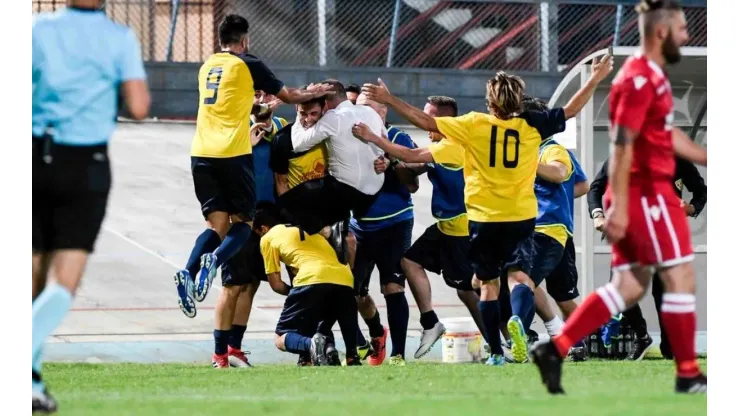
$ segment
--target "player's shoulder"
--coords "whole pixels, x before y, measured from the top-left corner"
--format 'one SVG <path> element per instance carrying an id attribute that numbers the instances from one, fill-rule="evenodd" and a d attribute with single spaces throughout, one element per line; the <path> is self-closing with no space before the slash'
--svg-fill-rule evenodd
<path id="1" fill-rule="evenodd" d="M 403 130 L 395 126 L 387 126 L 388 132 L 388 138 L 394 143 L 401 140 L 412 142 L 410 135 Z"/>
<path id="2" fill-rule="evenodd" d="M 657 87 L 665 81 L 665 76 L 661 68 L 656 64 L 643 56 L 637 55 L 628 58 L 620 70 L 615 76 L 612 82 L 612 85 L 619 88 L 628 88 L 632 90 L 639 91 L 647 86 Z"/>
<path id="3" fill-rule="evenodd" d="M 282 224 L 278 224 L 270 228 L 268 232 L 263 235 L 261 239 L 261 243 L 268 243 L 268 244 L 281 239 L 285 237 L 289 228 Z"/>

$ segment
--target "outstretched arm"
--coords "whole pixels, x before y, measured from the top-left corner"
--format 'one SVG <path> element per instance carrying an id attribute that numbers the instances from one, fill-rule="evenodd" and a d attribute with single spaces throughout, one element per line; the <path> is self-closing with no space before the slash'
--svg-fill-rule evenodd
<path id="1" fill-rule="evenodd" d="M 604 80 L 613 69 L 613 57 L 608 52 L 598 63 L 596 57 L 593 62 L 593 71 L 591 76 L 587 82 L 569 101 L 563 108 L 566 119 L 570 119 L 579 113 L 593 95 L 600 82 Z"/>
<path id="2" fill-rule="evenodd" d="M 371 83 L 364 84 L 362 91 L 368 98 L 381 104 L 385 104 L 393 109 L 415 126 L 423 130 L 431 132 L 439 132 L 436 122 L 434 118 L 426 114 L 421 110 L 409 104 L 397 97 L 391 94 L 383 81 L 379 77 L 378 81 L 379 85 L 369 84 Z"/>
<path id="3" fill-rule="evenodd" d="M 432 153 L 426 148 L 417 148 L 413 149 L 393 143 L 386 138 L 378 136 L 372 132 L 368 126 L 363 123 L 356 123 L 352 129 L 353 134 L 359 139 L 367 141 L 372 143 L 379 147 L 379 148 L 393 157 L 408 163 L 433 163 Z"/>

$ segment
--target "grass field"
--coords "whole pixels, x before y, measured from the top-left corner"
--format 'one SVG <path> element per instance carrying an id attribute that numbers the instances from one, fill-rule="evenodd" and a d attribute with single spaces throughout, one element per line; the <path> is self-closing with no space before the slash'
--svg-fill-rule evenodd
<path id="1" fill-rule="evenodd" d="M 290 366 L 264 366 L 247 369 L 220 371 L 205 366 L 187 365 L 89 364 L 49 364 L 44 367 L 45 378 L 59 403 L 61 415 L 254 415 L 258 414 L 293 415 L 354 415 L 377 414 L 462 415 L 503 413 L 507 415 L 695 415 L 706 414 L 706 396 L 680 396 L 673 393 L 673 362 L 661 361 L 637 362 L 592 362 L 566 365 L 564 387 L 568 395 L 564 397 L 548 397 L 533 365 L 508 365 L 499 369 L 480 365 L 456 365 L 411 363 L 405 367 L 301 368 Z"/>

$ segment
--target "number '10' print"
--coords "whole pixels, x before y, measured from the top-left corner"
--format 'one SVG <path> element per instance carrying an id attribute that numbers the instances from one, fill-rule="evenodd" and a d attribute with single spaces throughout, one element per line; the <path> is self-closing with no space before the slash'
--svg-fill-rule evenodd
<path id="1" fill-rule="evenodd" d="M 502 157 L 503 167 L 509 169 L 517 168 L 519 162 L 520 140 L 519 131 L 511 129 L 505 129 L 503 136 L 503 153 Z M 489 164 L 490 167 L 497 167 L 497 153 L 498 131 L 498 126 L 492 126 L 491 131 L 491 146 Z M 509 144 L 510 140 L 514 140 L 514 153 L 513 159 L 509 153 Z"/>

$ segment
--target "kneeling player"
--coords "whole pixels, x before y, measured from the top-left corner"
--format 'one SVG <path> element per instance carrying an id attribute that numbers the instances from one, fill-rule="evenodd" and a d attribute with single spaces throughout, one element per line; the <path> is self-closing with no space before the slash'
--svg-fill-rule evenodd
<path id="1" fill-rule="evenodd" d="M 333 249 L 324 237 L 317 234 L 309 235 L 297 227 L 279 224 L 279 212 L 274 204 L 264 203 L 258 207 L 254 222 L 255 229 L 261 236 L 260 247 L 265 264 L 265 270 L 271 288 L 277 293 L 287 296 L 276 330 L 275 344 L 278 349 L 297 354 L 310 354 L 313 365 L 338 364 L 338 355 L 330 360 L 328 352 L 331 325 L 338 321 L 346 345 L 347 365 L 360 365 L 356 349 L 357 313 L 352 274 L 348 266 L 340 264 Z M 285 263 L 288 269 L 295 272 L 291 287 L 281 280 L 280 262 Z"/>

